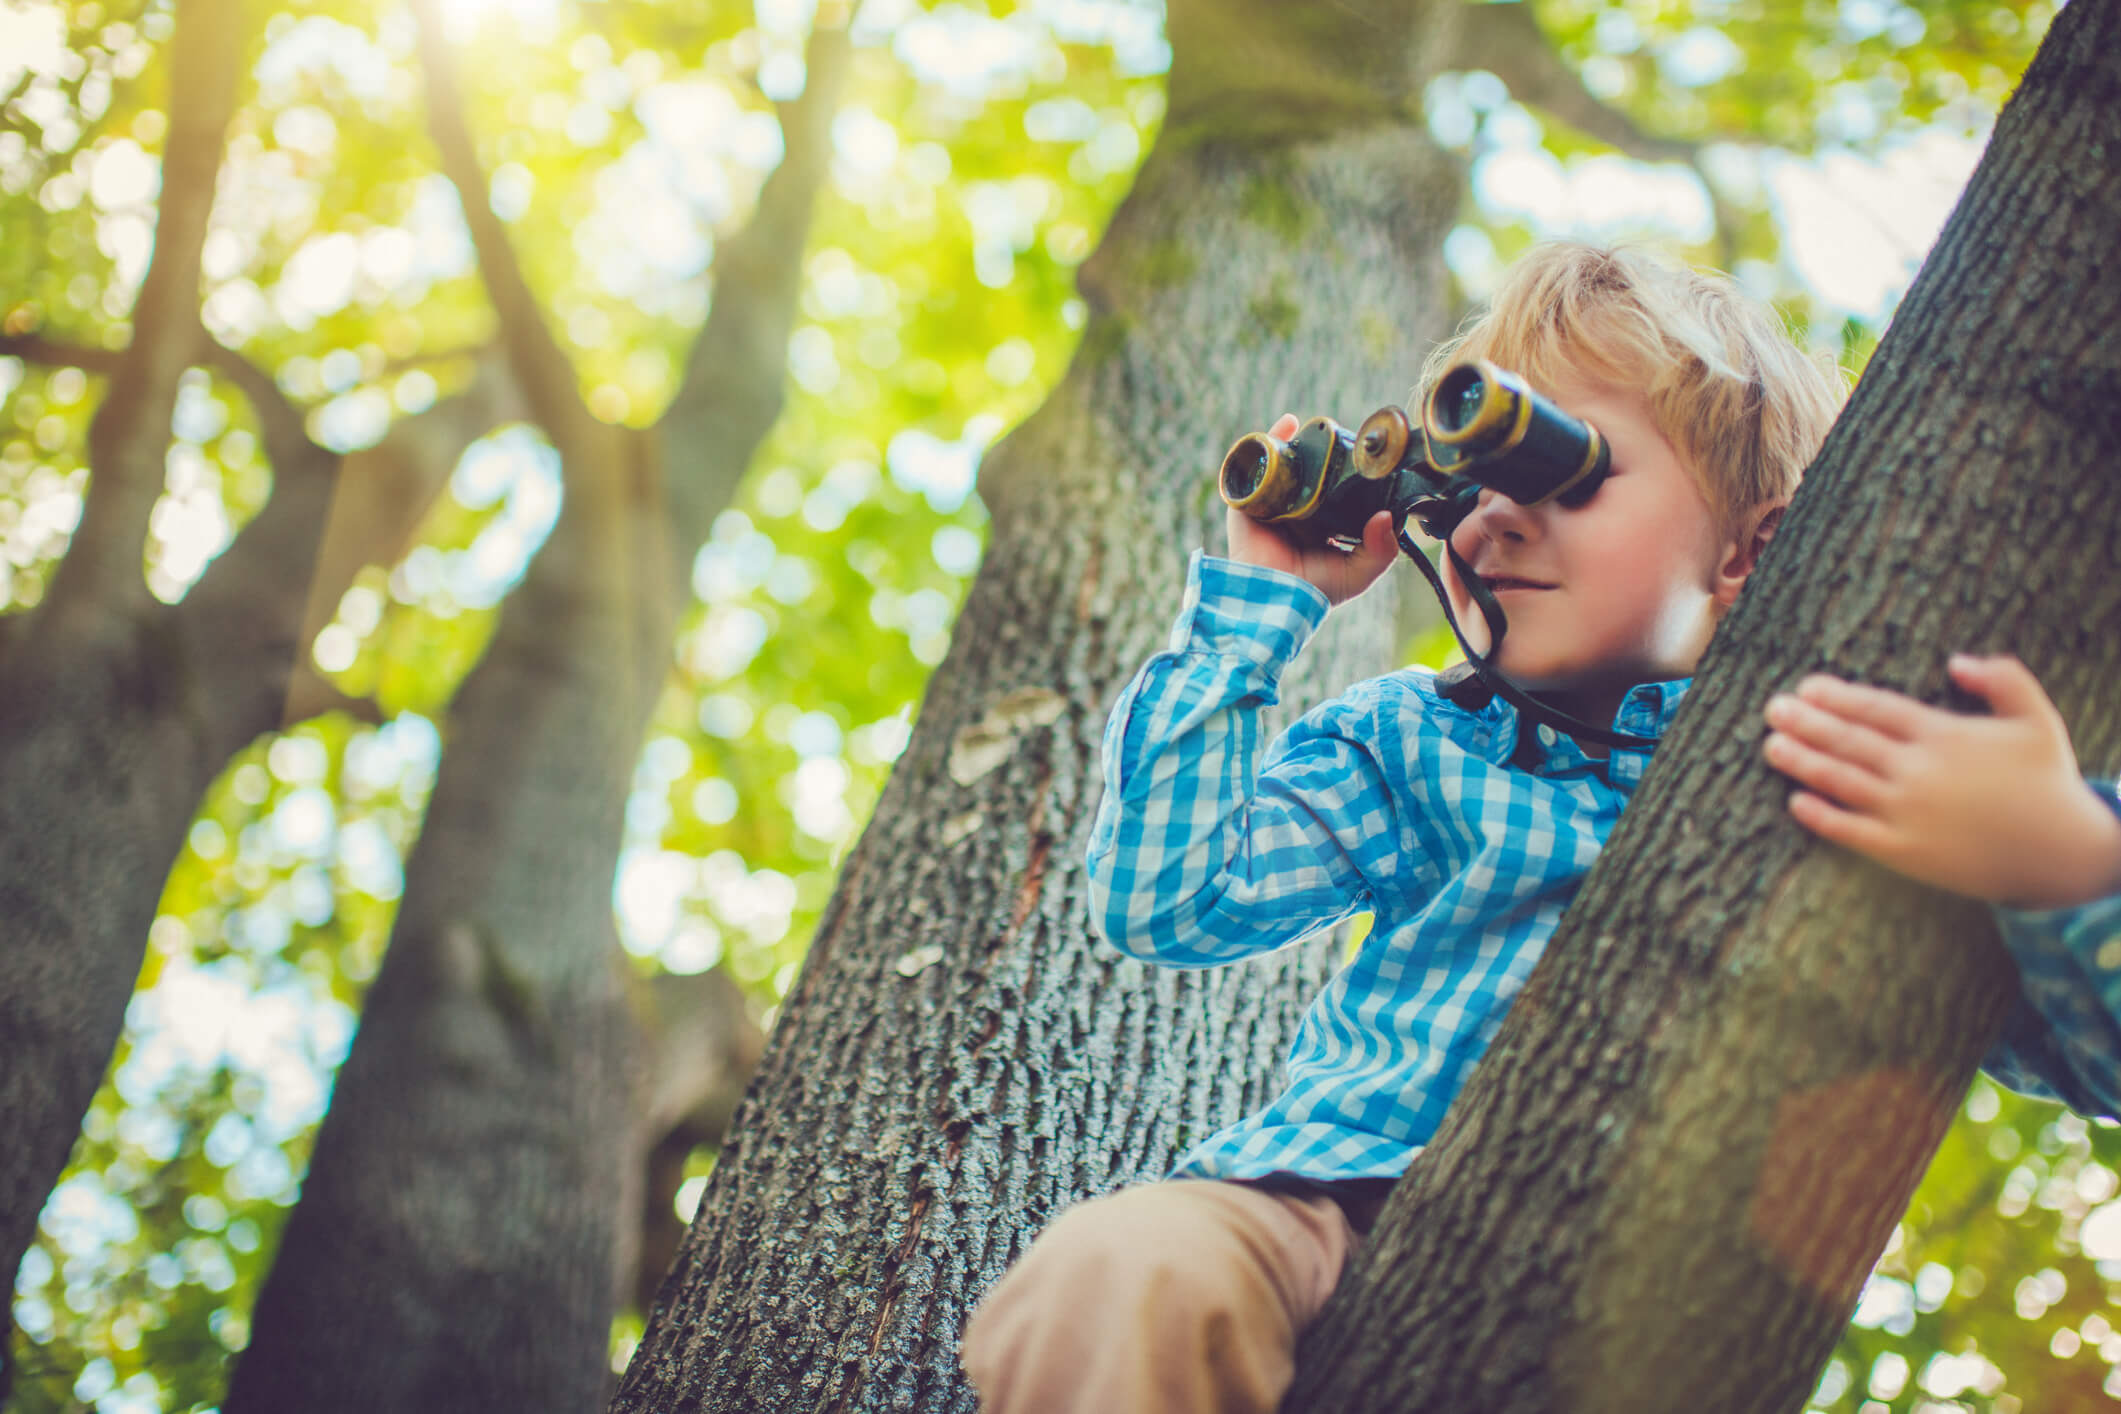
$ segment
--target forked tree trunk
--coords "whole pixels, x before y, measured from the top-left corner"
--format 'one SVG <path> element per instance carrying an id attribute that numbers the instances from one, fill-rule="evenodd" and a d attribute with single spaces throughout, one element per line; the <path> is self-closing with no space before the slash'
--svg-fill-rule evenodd
<path id="1" fill-rule="evenodd" d="M 574 495 L 524 582 L 505 602 L 494 640 L 451 706 L 454 723 L 387 952 L 335 1091 L 298 1204 L 257 1304 L 252 1343 L 235 1370 L 228 1410 L 580 1410 L 595 1405 L 605 1376 L 599 1361 L 615 1305 L 614 1254 L 639 1160 L 633 1131 L 634 1041 L 609 890 L 621 842 L 626 790 L 674 618 L 667 588 L 612 572 L 615 565 L 666 563 L 653 534 L 635 534 L 633 556 L 601 542 L 627 518 L 586 514 Z M 597 467 L 606 477 L 633 481 L 632 468 L 613 458 Z M 641 437 L 607 428 L 615 451 Z"/>
<path id="2" fill-rule="evenodd" d="M 35 364 L 75 366 L 110 380 L 91 426 L 89 505 L 47 595 L 33 610 L 0 619 L 0 1045 L 0 1134 L 0 1272 L 14 1272 L 116 1044 L 164 881 L 209 784 L 258 735 L 336 707 L 369 715 L 373 705 L 347 701 L 308 665 L 307 647 L 364 564 L 390 561 L 468 443 L 515 414 L 508 380 L 483 371 L 470 389 L 394 426 L 381 443 L 343 458 L 307 438 L 301 413 L 261 370 L 208 340 L 198 322 L 198 270 L 227 122 L 238 98 L 255 17 L 225 0 L 182 0 L 169 50 L 172 126 L 165 146 L 155 252 L 132 315 L 133 339 L 122 352 L 66 341 L 67 329 L 0 333 L 0 352 Z M 140 568 L 150 512 L 162 490 L 178 376 L 191 365 L 207 366 L 248 400 L 274 471 L 273 495 L 177 605 L 150 596 Z"/>
<path id="3" fill-rule="evenodd" d="M 2086 765 L 2109 774 L 2121 760 L 2121 285 L 2121 4 L 2082 0 L 2062 10 L 1962 200 L 1741 604 L 1713 644 L 1691 696 L 1600 863 L 1434 1142 L 1409 1174 L 1303 1351 L 1290 1411 L 1791 1411 L 1802 1403 L 2016 991 L 2015 970 L 1982 906 L 1907 882 L 1807 836 L 1785 817 L 1786 783 L 1758 760 L 1763 701 L 1815 668 L 1939 699 L 1948 650 L 2010 650 L 2023 657 L 2062 708 Z"/>
<path id="4" fill-rule="evenodd" d="M 751 224 L 722 244 L 718 297 L 673 406 L 654 429 L 611 428 L 593 420 L 494 215 L 437 24 L 421 10 L 431 116 L 444 166 L 457 186 L 520 387 L 560 454 L 567 505 L 503 610 L 492 644 L 452 701 L 448 744 L 385 957 L 346 1063 L 225 1405 L 231 1414 L 505 1411 L 579 1414 L 604 1402 L 611 1321 L 636 1250 L 652 1091 L 612 912 L 612 888 L 636 757 L 671 662 L 671 644 L 692 559 L 778 411 L 803 250 L 846 55 L 844 30 L 825 27 L 809 45 L 806 93 L 783 111 L 786 157 L 765 186 Z"/>
<path id="5" fill-rule="evenodd" d="M 185 0 L 171 38 L 171 116 L 153 257 L 133 312 L 134 338 L 122 355 L 77 357 L 35 339 L 0 339 L 0 352 L 89 366 L 111 379 L 88 436 L 93 479 L 71 547 L 42 603 L 7 626 L 0 676 L 0 1049 L 0 1273 L 14 1273 L 119 1036 L 162 884 L 206 787 L 233 753 L 278 719 L 292 658 L 283 649 L 292 627 L 270 600 L 231 599 L 224 591 L 260 569 L 239 540 L 180 606 L 160 605 L 148 592 L 140 570 L 149 514 L 161 489 L 179 376 L 208 349 L 198 322 L 199 257 L 240 67 L 252 36 L 236 7 Z M 329 458 L 289 465 L 278 515 L 320 526 L 333 468 Z"/>
<path id="6" fill-rule="evenodd" d="M 1442 66 L 1442 23 L 1422 6 L 1180 3 L 1170 7 L 1171 101 L 1163 135 L 1080 282 L 1093 312 L 1078 358 L 1044 407 L 989 455 L 980 484 L 992 517 L 991 545 L 910 744 L 843 876 L 614 1407 L 622 1411 L 915 1410 L 930 1414 L 973 1409 L 954 1356 L 968 1308 L 1054 1212 L 1074 1199 L 1163 1172 L 1185 1144 L 1267 1098 L 1299 1012 L 1336 959 L 1324 944 L 1220 971 L 1184 974 L 1128 963 L 1089 936 L 1081 861 L 1099 788 L 1099 741 L 1116 691 L 1169 634 L 1189 546 L 1222 544 L 1213 473 L 1231 440 L 1288 409 L 1352 420 L 1404 392 L 1420 353 L 1445 327 L 1449 297 L 1438 252 L 1458 205 L 1459 177 L 1413 117 L 1427 61 Z M 1287 687 L 1294 706 L 1389 664 L 1391 607 L 1382 596 L 1336 617 Z"/>

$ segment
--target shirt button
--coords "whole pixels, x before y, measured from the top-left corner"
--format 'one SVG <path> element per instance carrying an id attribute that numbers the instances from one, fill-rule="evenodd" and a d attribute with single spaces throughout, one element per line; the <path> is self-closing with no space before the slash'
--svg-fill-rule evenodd
<path id="1" fill-rule="evenodd" d="M 1538 726 L 1536 735 L 1541 743 L 1550 748 L 1556 745 L 1558 741 L 1557 733 L 1550 726 L 1542 724 Z"/>

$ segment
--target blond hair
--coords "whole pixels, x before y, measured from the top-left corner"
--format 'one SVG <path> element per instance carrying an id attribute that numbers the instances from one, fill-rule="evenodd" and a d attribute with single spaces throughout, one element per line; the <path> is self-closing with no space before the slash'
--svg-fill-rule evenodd
<path id="1" fill-rule="evenodd" d="M 1635 246 L 1606 247 L 1567 241 L 1537 245 L 1513 265 L 1487 308 L 1426 359 L 1413 407 L 1448 366 L 1480 357 L 1517 372 L 1543 393 L 1569 375 L 1643 392 L 1656 425 L 1700 483 L 1720 534 L 1736 535 L 1751 512 L 1789 499 L 1846 397 L 1846 380 L 1832 363 L 1797 349 L 1777 313 L 1720 273 L 1694 269 Z"/>

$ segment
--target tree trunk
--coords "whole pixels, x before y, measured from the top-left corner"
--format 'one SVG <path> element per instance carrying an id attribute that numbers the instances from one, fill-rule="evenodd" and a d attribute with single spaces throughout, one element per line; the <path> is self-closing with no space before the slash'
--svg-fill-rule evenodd
<path id="1" fill-rule="evenodd" d="M 1267 1098 L 1297 1017 L 1336 959 L 1324 943 L 1230 969 L 1184 975 L 1127 962 L 1089 936 L 1081 863 L 1097 795 L 1104 715 L 1123 682 L 1168 636 L 1190 545 L 1222 543 L 1212 475 L 1230 441 L 1286 409 L 1352 419 L 1403 393 L 1419 352 L 1441 331 L 1449 299 L 1438 250 L 1457 208 L 1460 176 L 1408 116 L 1426 74 L 1441 66 L 1443 18 L 1416 6 L 1176 4 L 1170 8 L 1171 102 L 1163 134 L 1080 282 L 1093 313 L 1076 361 L 1045 406 L 990 454 L 979 483 L 992 517 L 991 545 L 909 746 L 843 875 L 613 1409 L 625 1411 L 972 1410 L 954 1355 L 968 1308 L 1054 1212 L 1078 1198 L 1163 1172 L 1187 1144 Z M 1393 608 L 1383 594 L 1335 619 L 1288 685 L 1296 703 L 1387 666 Z"/>
<path id="2" fill-rule="evenodd" d="M 518 384 L 561 456 L 567 505 L 520 587 L 505 602 L 492 645 L 451 703 L 450 738 L 385 956 L 253 1324 L 253 1339 L 229 1387 L 228 1413 L 505 1410 L 575 1414 L 601 1404 L 609 1382 L 607 1347 L 619 1293 L 633 1281 L 652 1112 L 660 1103 L 635 1021 L 610 899 L 636 757 L 670 664 L 671 643 L 693 558 L 754 450 L 777 418 L 800 262 L 845 53 L 844 33 L 823 30 L 810 46 L 806 94 L 784 114 L 787 157 L 766 186 L 750 228 L 724 244 L 718 296 L 676 404 L 656 428 L 640 432 L 596 423 L 579 398 L 575 371 L 543 319 L 491 204 L 455 91 L 452 58 L 422 9 L 432 127 L 462 202 Z"/>
<path id="3" fill-rule="evenodd" d="M 0 351 L 87 367 L 111 379 L 89 433 L 93 480 L 72 546 L 43 602 L 9 627 L 0 679 L 0 1048 L 0 1273 L 15 1271 L 119 1035 L 161 886 L 205 789 L 233 753 L 278 719 L 293 656 L 285 651 L 294 626 L 279 604 L 301 594 L 304 580 L 284 583 L 247 528 L 180 606 L 161 605 L 148 594 L 140 569 L 148 514 L 161 490 L 178 378 L 210 349 L 197 320 L 199 255 L 241 62 L 252 37 L 235 6 L 190 0 L 180 7 L 171 46 L 172 102 L 154 254 L 133 314 L 134 338 L 121 355 L 65 348 L 40 336 L 6 339 Z M 289 454 L 274 522 L 295 558 L 321 525 L 334 462 L 307 442 Z M 286 447 L 290 420 L 283 406 L 261 405 L 268 446 Z M 274 592 L 232 604 L 234 589 L 261 585 Z M 277 398 L 266 379 L 245 388 Z"/>
<path id="4" fill-rule="evenodd" d="M 2011 649 L 2036 672 L 2069 719 L 2080 757 L 2099 771 L 2121 764 L 2120 503 L 2121 287 L 2113 279 L 2121 197 L 2121 4 L 2083 0 L 2062 10 L 1963 198 L 1739 608 L 1716 639 L 1654 768 L 1483 1062 L 1304 1345 L 1289 1410 L 1792 1410 L 1802 1403 L 2017 989 L 1985 907 L 1915 885 L 1814 840 L 1786 818 L 1787 783 L 1757 759 L 1764 699 L 1815 668 L 1941 699 L 1947 650 Z"/>
<path id="5" fill-rule="evenodd" d="M 47 596 L 34 610 L 0 620 L 0 1040 L 9 1054 L 0 1083 L 0 1271 L 14 1272 L 116 1044 L 164 882 L 209 784 L 260 734 L 336 707 L 371 716 L 373 705 L 347 701 L 307 665 L 309 645 L 363 565 L 391 558 L 466 446 L 512 414 L 513 389 L 483 369 L 469 390 L 399 424 L 377 445 L 343 459 L 309 440 L 298 411 L 258 369 L 207 339 L 197 320 L 198 263 L 227 123 L 253 36 L 238 7 L 206 0 L 181 5 L 170 55 L 173 114 L 153 260 L 134 311 L 132 343 L 121 353 L 64 341 L 53 331 L 0 335 L 0 354 L 83 369 L 110 380 L 91 429 L 89 507 Z M 177 605 L 150 597 L 140 572 L 147 513 L 162 489 L 177 379 L 191 365 L 205 365 L 249 399 L 276 475 L 273 496 Z"/>
<path id="6" fill-rule="evenodd" d="M 666 659 L 637 618 L 654 603 L 667 630 L 674 617 L 667 588 L 632 585 L 573 496 L 524 583 L 507 599 L 493 643 L 452 704 L 452 731 L 385 958 L 334 1093 L 297 1209 L 257 1304 L 252 1344 L 230 1384 L 228 1410 L 569 1410 L 592 1407 L 606 1377 L 601 1358 L 614 1308 L 614 1251 L 622 1215 L 631 1218 L 635 1052 L 610 898 L 632 765 Z M 610 428 L 612 444 L 639 440 Z"/>

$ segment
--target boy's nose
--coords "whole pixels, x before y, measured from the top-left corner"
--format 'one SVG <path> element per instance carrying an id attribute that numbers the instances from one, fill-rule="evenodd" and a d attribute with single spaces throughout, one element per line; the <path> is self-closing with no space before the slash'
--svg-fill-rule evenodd
<path id="1" fill-rule="evenodd" d="M 1461 555 L 1470 559 L 1479 539 L 1523 542 L 1537 533 L 1537 513 L 1491 488 L 1485 488 L 1480 492 L 1475 509 L 1461 524 L 1454 540 Z"/>

